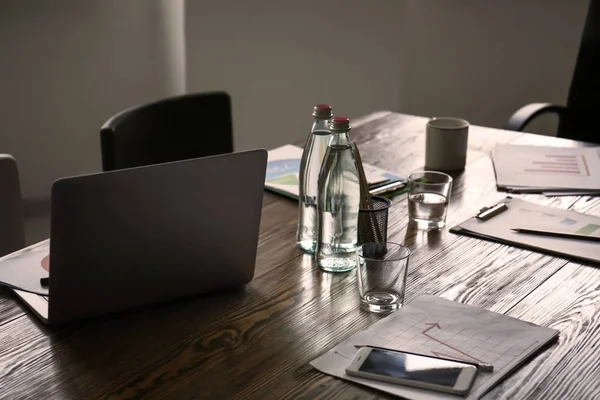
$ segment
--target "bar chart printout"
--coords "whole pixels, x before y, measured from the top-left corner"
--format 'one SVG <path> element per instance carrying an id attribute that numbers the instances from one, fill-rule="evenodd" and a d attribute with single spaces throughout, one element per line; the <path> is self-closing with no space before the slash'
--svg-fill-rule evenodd
<path id="1" fill-rule="evenodd" d="M 534 146 L 522 146 L 497 144 L 494 150 L 493 159 L 496 172 L 498 187 L 517 188 L 521 187 L 530 188 L 536 187 L 554 189 L 600 190 L 600 147 L 574 148 L 565 148 Z"/>
<path id="2" fill-rule="evenodd" d="M 532 161 L 530 166 L 525 166 L 523 173 L 530 174 L 547 174 L 573 176 L 577 175 L 582 176 L 590 176 L 590 172 L 584 154 L 572 155 L 563 155 L 551 153 L 552 154 L 545 154 L 541 157 Z"/>

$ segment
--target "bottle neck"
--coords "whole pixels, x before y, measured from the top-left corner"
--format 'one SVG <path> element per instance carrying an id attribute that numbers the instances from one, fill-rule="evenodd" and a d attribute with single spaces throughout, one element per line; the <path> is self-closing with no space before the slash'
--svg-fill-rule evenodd
<path id="1" fill-rule="evenodd" d="M 345 132 L 331 132 L 331 139 L 329 145 L 332 146 L 351 146 L 351 144 L 349 136 L 348 131 L 343 131 Z"/>
<path id="2" fill-rule="evenodd" d="M 329 127 L 329 120 L 327 119 L 318 118 L 314 118 L 314 120 L 311 131 L 313 134 L 322 135 L 329 135 L 330 132 Z"/>

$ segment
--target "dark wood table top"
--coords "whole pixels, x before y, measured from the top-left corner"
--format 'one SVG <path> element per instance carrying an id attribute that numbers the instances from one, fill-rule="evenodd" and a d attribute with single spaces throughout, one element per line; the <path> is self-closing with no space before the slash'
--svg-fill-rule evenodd
<path id="1" fill-rule="evenodd" d="M 308 363 L 341 341 L 382 318 L 359 309 L 355 272 L 340 274 L 321 273 L 308 255 L 303 255 L 296 247 L 297 202 L 265 191 L 255 279 L 243 289 L 157 306 L 58 329 L 44 327 L 7 289 L 0 290 L 0 398 L 121 399 L 236 399 L 240 398 L 271 399 L 299 398 L 346 399 L 389 398 L 385 394 L 331 377 L 314 370 Z M 413 251 L 407 281 L 407 302 L 425 293 L 487 309 L 560 330 L 560 341 L 525 365 L 485 397 L 491 399 L 600 399 L 600 269 L 529 251 L 449 233 L 447 228 L 439 232 L 418 232 L 408 227 L 406 197 L 396 197 L 390 210 L 389 241 L 405 242 Z M 578 145 L 566 140 L 474 126 L 470 129 L 468 165 L 464 172 L 456 175 L 447 223 L 452 226 L 472 216 L 476 210 L 506 196 L 496 190 L 492 161 L 488 154 L 495 143 Z M 425 118 L 380 111 L 355 121 L 351 135 L 359 144 L 363 161 L 403 174 L 423 168 Z M 600 198 L 523 196 L 526 200 L 600 216 Z"/>

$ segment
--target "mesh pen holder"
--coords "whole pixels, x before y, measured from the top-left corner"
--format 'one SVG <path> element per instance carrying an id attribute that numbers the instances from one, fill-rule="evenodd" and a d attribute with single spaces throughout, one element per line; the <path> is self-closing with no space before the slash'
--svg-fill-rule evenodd
<path id="1" fill-rule="evenodd" d="M 379 196 L 373 196 L 372 199 L 373 209 L 359 209 L 358 220 L 358 245 L 371 242 L 387 242 L 388 214 L 389 208 L 393 202 L 390 199 Z"/>

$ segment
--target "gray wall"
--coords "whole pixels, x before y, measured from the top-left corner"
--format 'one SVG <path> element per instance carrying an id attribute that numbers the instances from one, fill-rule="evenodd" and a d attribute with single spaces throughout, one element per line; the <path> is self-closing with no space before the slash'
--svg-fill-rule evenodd
<path id="1" fill-rule="evenodd" d="M 308 0 L 293 3 L 276 0 L 259 0 L 245 4 L 232 0 L 218 1 L 188 1 L 186 5 L 186 41 L 189 91 L 224 88 L 232 93 L 234 102 L 236 142 L 238 149 L 259 146 L 272 147 L 304 138 L 308 123 L 310 109 L 314 102 L 331 102 L 336 113 L 354 117 L 373 111 L 384 109 L 425 116 L 459 116 L 476 124 L 501 127 L 518 107 L 534 101 L 565 102 L 589 0 L 462 0 L 458 1 L 438 0 L 378 0 L 370 2 L 332 0 L 326 1 Z M 555 133 L 555 121 L 550 117 L 530 125 L 531 132 Z"/>
<path id="2" fill-rule="evenodd" d="M 405 51 L 404 76 L 401 100 L 403 112 L 429 116 L 460 116 L 476 124 L 501 128 L 510 115 L 520 106 L 532 102 L 553 102 L 565 104 L 589 0 L 461 0 L 457 1 L 435 0 L 404 0 L 403 19 Z M 530 131 L 555 132 L 555 124 L 547 120 L 529 127 Z"/>
<path id="3" fill-rule="evenodd" d="M 12 153 L 19 161 L 24 198 L 46 197 L 52 181 L 58 177 L 100 170 L 98 129 L 114 113 L 135 104 L 182 92 L 221 89 L 232 93 L 236 148 L 271 147 L 305 138 L 309 124 L 311 107 L 317 102 L 331 102 L 336 113 L 353 117 L 384 109 L 428 116 L 443 115 L 461 116 L 477 124 L 501 126 L 509 114 L 520 105 L 537 100 L 564 102 L 588 1 L 582 0 L 459 0 L 389 0 L 357 1 L 329 0 L 281 1 L 187 0 L 173 0 L 56 0 L 49 3 L 35 0 L 1 0 L 0 5 L 0 152 Z"/>
<path id="4" fill-rule="evenodd" d="M 174 62 L 172 55 L 178 52 L 171 45 L 174 37 L 165 34 L 167 21 L 178 18 L 175 10 L 165 18 L 163 3 L 156 0 L 59 0 L 50 2 L 31 0 L 1 0 L 0 6 L 0 75 L 2 79 L 0 94 L 0 152 L 10 153 L 17 159 L 20 171 L 23 198 L 47 197 L 52 181 L 60 177 L 100 170 L 99 127 L 113 114 L 122 109 L 144 101 L 155 99 L 182 91 L 185 83 L 177 80 L 183 62 Z M 182 38 L 184 28 L 180 25 Z"/>
<path id="5" fill-rule="evenodd" d="M 310 127 L 312 106 L 317 103 L 331 103 L 335 114 L 352 118 L 380 109 L 400 110 L 400 83 L 404 58 L 402 49 L 401 26 L 402 2 L 394 0 L 362 1 L 328 0 L 281 1 L 275 0 L 238 1 L 234 0 L 186 1 L 186 35 L 188 91 L 223 89 L 231 93 L 234 113 L 235 147 L 239 149 L 261 146 L 269 148 L 305 137 Z"/>

